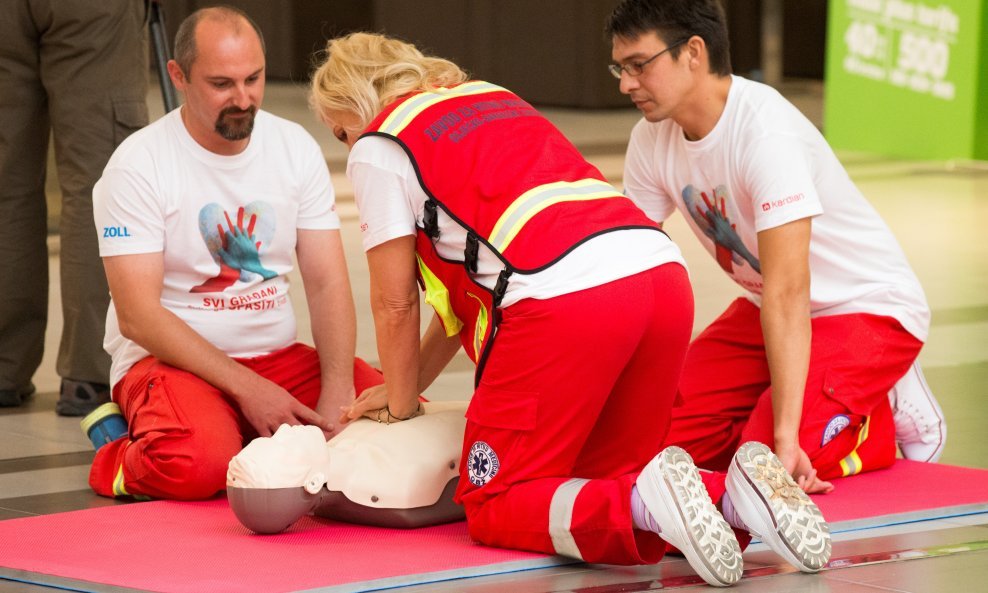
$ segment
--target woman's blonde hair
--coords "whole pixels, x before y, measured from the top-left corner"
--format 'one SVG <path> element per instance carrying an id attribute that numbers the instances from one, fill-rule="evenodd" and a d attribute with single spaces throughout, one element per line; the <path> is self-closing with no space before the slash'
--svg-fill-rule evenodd
<path id="1" fill-rule="evenodd" d="M 415 91 L 422 91 L 459 84 L 467 80 L 468 75 L 455 64 L 447 60 L 423 55 L 415 46 L 380 34 L 354 33 L 328 41 L 325 51 L 325 58 L 313 74 L 309 102 L 314 111 L 322 117 L 327 110 L 350 112 L 358 116 L 361 129 L 348 132 L 362 132 L 383 109 L 398 98 Z"/>

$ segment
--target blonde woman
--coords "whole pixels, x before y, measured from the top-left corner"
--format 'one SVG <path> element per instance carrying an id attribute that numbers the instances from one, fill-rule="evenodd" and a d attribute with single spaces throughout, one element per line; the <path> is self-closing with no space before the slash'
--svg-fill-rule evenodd
<path id="1" fill-rule="evenodd" d="M 422 55 L 413 45 L 379 35 L 359 33 L 332 40 L 312 81 L 311 104 L 336 137 L 350 148 L 347 173 L 354 187 L 371 279 L 371 300 L 385 385 L 365 391 L 347 411 L 349 418 L 364 416 L 391 424 L 419 415 L 418 393 L 427 389 L 461 345 L 477 365 L 475 390 L 468 411 L 457 500 L 464 505 L 472 537 L 485 544 L 566 555 L 592 562 L 627 564 L 654 563 L 666 552 L 662 537 L 682 550 L 706 581 L 723 586 L 737 581 L 741 571 L 739 542 L 708 496 L 723 498 L 726 474 L 700 474 L 682 449 L 661 450 L 692 325 L 694 299 L 679 249 L 614 187 L 531 105 L 496 84 L 472 80 L 452 62 Z M 418 281 L 437 315 L 420 340 Z"/>

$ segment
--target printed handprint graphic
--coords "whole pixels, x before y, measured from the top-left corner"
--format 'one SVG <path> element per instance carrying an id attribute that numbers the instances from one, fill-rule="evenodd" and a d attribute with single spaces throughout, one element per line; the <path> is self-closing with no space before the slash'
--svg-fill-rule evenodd
<path id="1" fill-rule="evenodd" d="M 200 212 L 199 219 L 200 233 L 213 259 L 220 267 L 219 273 L 200 285 L 192 288 L 190 292 L 221 292 L 239 280 L 248 281 L 254 273 L 265 279 L 276 277 L 277 273 L 264 267 L 261 261 L 261 254 L 265 246 L 269 245 L 274 235 L 274 210 L 268 203 L 258 201 L 239 208 L 234 221 L 228 212 L 216 203 L 207 204 Z"/>
<path id="2" fill-rule="evenodd" d="M 736 231 L 736 225 L 730 222 L 726 213 L 727 191 L 722 185 L 714 189 L 713 201 L 705 192 L 700 191 L 692 185 L 687 185 L 682 192 L 683 198 L 689 212 L 698 226 L 715 244 L 716 259 L 721 268 L 730 274 L 734 274 L 734 265 L 740 265 L 745 261 L 756 272 L 760 274 L 760 262 L 747 248 Z"/>
<path id="3" fill-rule="evenodd" d="M 247 279 L 243 277 L 245 271 L 256 273 L 266 279 L 276 277 L 276 273 L 264 268 L 260 261 L 259 251 L 262 243 L 256 240 L 254 233 L 254 228 L 257 221 L 257 214 L 252 214 L 249 220 L 247 230 L 243 228 L 245 209 L 241 207 L 238 211 L 236 227 L 231 221 L 228 213 L 224 212 L 227 224 L 227 229 L 217 224 L 218 232 L 222 238 L 222 246 L 218 253 L 225 264 L 231 268 L 241 270 L 241 279 Z"/>

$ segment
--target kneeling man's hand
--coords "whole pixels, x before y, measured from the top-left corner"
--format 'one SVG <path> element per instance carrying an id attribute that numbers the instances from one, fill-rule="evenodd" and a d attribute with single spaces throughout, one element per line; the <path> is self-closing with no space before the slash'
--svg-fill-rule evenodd
<path id="1" fill-rule="evenodd" d="M 282 424 L 295 425 L 313 425 L 328 433 L 334 430 L 333 424 L 315 411 L 307 407 L 296 399 L 287 391 L 271 381 L 262 379 L 250 395 L 239 400 L 240 410 L 260 436 L 265 437 L 271 436 Z"/>

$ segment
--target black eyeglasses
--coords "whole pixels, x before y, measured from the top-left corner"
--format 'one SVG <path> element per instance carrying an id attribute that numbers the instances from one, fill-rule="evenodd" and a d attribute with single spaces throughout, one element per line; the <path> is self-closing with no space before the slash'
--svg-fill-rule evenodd
<path id="1" fill-rule="evenodd" d="M 646 60 L 639 62 L 631 62 L 623 65 L 615 64 L 608 65 L 608 69 L 614 78 L 620 79 L 622 72 L 627 72 L 631 77 L 636 77 L 642 74 L 645 66 L 665 53 L 675 48 L 689 40 L 689 37 L 680 40 L 668 46 L 664 49 Z"/>

